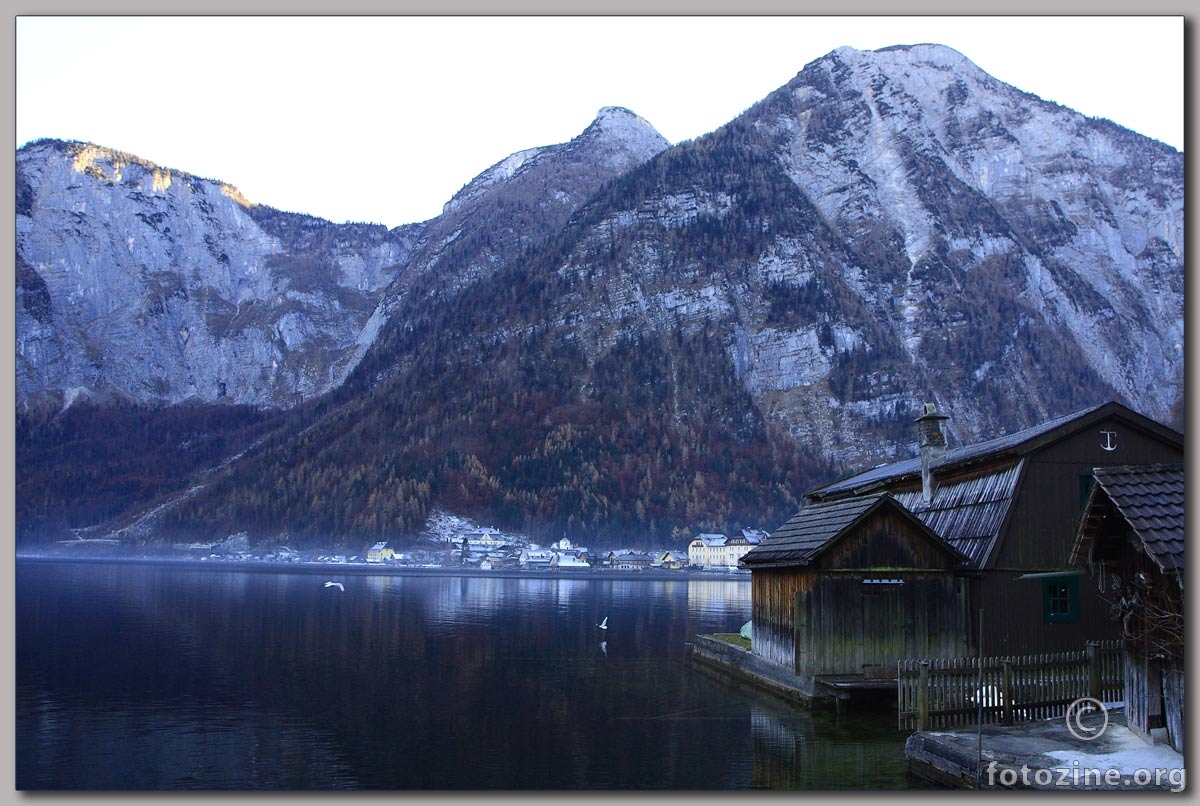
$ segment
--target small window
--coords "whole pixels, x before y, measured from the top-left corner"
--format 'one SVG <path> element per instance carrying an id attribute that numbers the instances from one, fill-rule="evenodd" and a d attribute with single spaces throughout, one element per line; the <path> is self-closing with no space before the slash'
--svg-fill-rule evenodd
<path id="1" fill-rule="evenodd" d="M 1047 594 L 1047 602 L 1048 612 L 1051 617 L 1065 615 L 1070 613 L 1070 603 L 1069 586 L 1065 584 L 1052 583 L 1048 585 Z"/>
<path id="2" fill-rule="evenodd" d="M 1079 619 L 1079 593 L 1077 577 L 1062 577 L 1043 580 L 1043 594 L 1044 622 L 1049 623 L 1077 623 Z"/>

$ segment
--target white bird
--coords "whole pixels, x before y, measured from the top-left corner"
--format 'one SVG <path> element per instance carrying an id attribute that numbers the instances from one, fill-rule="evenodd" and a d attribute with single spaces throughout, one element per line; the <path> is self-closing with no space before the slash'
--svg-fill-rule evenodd
<path id="1" fill-rule="evenodd" d="M 339 582 L 331 581 L 326 581 L 323 586 L 327 588 L 335 587 L 344 592 L 344 587 L 343 583 Z"/>
<path id="2" fill-rule="evenodd" d="M 607 630 L 607 616 L 605 616 L 603 620 L 597 625 L 601 630 Z"/>

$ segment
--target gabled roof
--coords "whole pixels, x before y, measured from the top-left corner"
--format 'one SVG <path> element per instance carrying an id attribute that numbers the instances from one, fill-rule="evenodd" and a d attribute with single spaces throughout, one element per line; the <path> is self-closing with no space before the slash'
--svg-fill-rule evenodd
<path id="1" fill-rule="evenodd" d="M 944 459 L 935 467 L 935 474 L 939 475 L 950 469 L 958 469 L 1007 457 L 1019 458 L 1077 432 L 1081 428 L 1115 415 L 1182 447 L 1182 435 L 1116 402 L 1107 403 L 1053 419 L 1035 426 L 987 441 L 947 450 Z M 826 500 L 847 495 L 859 495 L 880 489 L 906 477 L 920 477 L 921 461 L 918 457 L 878 466 L 809 491 L 805 496 L 815 500 Z"/>
<path id="2" fill-rule="evenodd" d="M 1095 484 L 1088 499 L 1085 518 L 1078 533 L 1072 556 L 1073 561 L 1085 556 L 1090 538 L 1090 521 L 1100 516 L 1101 511 L 1097 504 L 1106 497 L 1137 536 L 1149 557 L 1166 573 L 1183 573 L 1185 542 L 1185 473 L 1183 464 L 1156 464 L 1152 465 L 1132 465 L 1094 468 L 1093 473 Z"/>
<path id="3" fill-rule="evenodd" d="M 910 511 L 945 542 L 963 554 L 974 567 L 985 567 L 1007 517 L 1021 477 L 1024 461 L 1019 460 L 983 471 L 940 481 L 928 503 L 924 501 L 921 489 L 894 491 L 890 494 Z"/>
<path id="4" fill-rule="evenodd" d="M 886 493 L 811 504 L 803 508 L 790 520 L 743 556 L 741 563 L 748 566 L 785 565 L 809 565 L 827 548 L 878 509 L 890 507 L 910 519 L 915 528 L 956 560 L 963 562 L 967 559 L 942 540 L 894 498 Z"/>

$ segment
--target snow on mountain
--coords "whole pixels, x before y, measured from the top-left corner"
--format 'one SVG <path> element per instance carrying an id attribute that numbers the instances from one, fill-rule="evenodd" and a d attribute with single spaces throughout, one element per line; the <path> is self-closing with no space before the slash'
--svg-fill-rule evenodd
<path id="1" fill-rule="evenodd" d="M 446 213 L 430 224 L 395 228 L 329 222 L 254 205 L 225 183 L 199 178 L 97 145 L 42 140 L 18 151 L 18 398 L 63 397 L 63 389 L 89 390 L 89 395 L 177 403 L 185 400 L 233 402 L 284 408 L 337 387 L 365 354 L 389 315 L 383 296 L 412 263 L 416 275 L 443 255 L 465 230 L 493 229 L 484 235 L 502 251 L 529 237 L 531 215 L 545 220 L 541 227 L 557 227 L 598 184 L 668 145 L 646 122 L 626 110 L 606 108 L 578 138 L 567 144 L 527 150 L 511 156 L 483 172 L 446 205 Z M 481 204 L 506 191 L 516 206 L 533 205 L 510 229 L 495 219 L 477 220 Z"/>
<path id="2" fill-rule="evenodd" d="M 1183 387 L 1183 155 L 1168 146 L 1005 85 L 943 45 L 911 45 L 866 52 L 843 47 L 805 66 L 792 80 L 718 130 L 674 147 L 627 108 L 607 107 L 571 142 L 522 150 L 487 168 L 459 191 L 436 219 L 397 229 L 331 223 L 251 205 L 233 189 L 87 144 L 42 142 L 20 149 L 17 161 L 17 401 L 109 395 L 164 402 L 233 400 L 272 408 L 331 391 L 322 421 L 299 423 L 301 437 L 237 464 L 178 517 L 188 529 L 222 509 L 290 528 L 414 529 L 436 511 L 490 520 L 498 512 L 524 531 L 639 529 L 662 536 L 699 525 L 714 531 L 793 508 L 806 477 L 912 455 L 914 413 L 928 400 L 948 414 L 951 444 L 992 437 L 1112 399 L 1180 428 Z M 250 489 L 265 478 L 279 489 L 301 488 L 316 476 L 328 481 L 336 513 L 299 493 L 285 506 Z"/>

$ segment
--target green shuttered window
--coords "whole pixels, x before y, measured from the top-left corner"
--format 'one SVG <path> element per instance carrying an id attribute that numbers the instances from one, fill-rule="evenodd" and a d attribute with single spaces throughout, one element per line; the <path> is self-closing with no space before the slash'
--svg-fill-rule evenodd
<path id="1" fill-rule="evenodd" d="M 1079 580 L 1074 576 L 1042 579 L 1044 623 L 1078 623 L 1080 615 Z"/>

